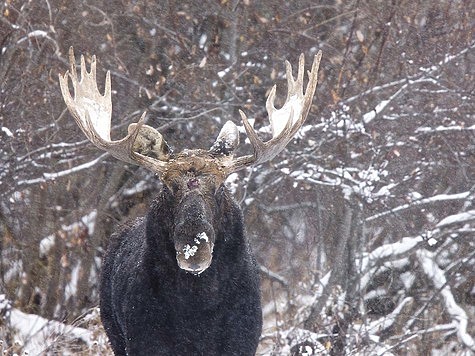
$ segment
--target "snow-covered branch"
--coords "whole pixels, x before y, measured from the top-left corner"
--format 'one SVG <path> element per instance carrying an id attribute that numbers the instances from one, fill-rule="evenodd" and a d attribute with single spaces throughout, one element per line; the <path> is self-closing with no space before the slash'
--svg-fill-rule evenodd
<path id="1" fill-rule="evenodd" d="M 260 264 L 259 267 L 260 271 L 270 278 L 270 279 L 278 282 L 284 286 L 287 287 L 289 286 L 287 279 L 276 273 L 270 270 L 266 267 Z"/>
<path id="2" fill-rule="evenodd" d="M 394 100 L 408 87 L 408 83 L 404 83 L 396 92 L 387 99 L 382 101 L 376 105 L 374 109 L 362 115 L 362 121 L 366 124 L 370 123 L 376 116 L 386 108 L 388 104 L 389 104 Z"/>
<path id="3" fill-rule="evenodd" d="M 381 212 L 366 218 L 365 221 L 368 222 L 393 214 L 413 208 L 419 206 L 439 202 L 455 200 L 461 200 L 466 199 L 473 193 L 470 191 L 460 193 L 452 194 L 442 194 L 436 195 L 431 197 L 413 201 L 413 202 L 401 205 L 392 209 Z"/>
<path id="4" fill-rule="evenodd" d="M 448 216 L 443 219 L 436 225 L 438 229 L 439 228 L 446 227 L 446 226 L 458 223 L 465 223 L 469 221 L 471 221 L 475 219 L 475 210 L 472 210 L 468 211 L 451 215 Z"/>
<path id="5" fill-rule="evenodd" d="M 435 133 L 458 132 L 469 131 L 474 131 L 475 129 L 475 125 L 470 126 L 466 127 L 461 125 L 453 125 L 452 126 L 448 126 L 426 127 L 420 127 L 416 129 L 416 133 L 420 133 L 424 134 Z"/>
<path id="6" fill-rule="evenodd" d="M 475 351 L 475 342 L 471 335 L 467 333 L 468 317 L 466 313 L 456 302 L 450 288 L 447 284 L 447 280 L 443 271 L 437 264 L 432 253 L 424 249 L 417 251 L 417 256 L 422 268 L 424 272 L 434 285 L 435 288 L 439 290 L 443 298 L 447 313 L 452 317 L 457 329 L 457 335 L 461 343 L 473 351 Z"/>
<path id="7" fill-rule="evenodd" d="M 425 243 L 424 236 L 417 236 L 415 237 L 406 237 L 397 242 L 383 245 L 377 248 L 370 253 L 362 256 L 359 264 L 361 267 L 362 274 L 360 278 L 359 286 L 360 290 L 365 290 L 369 282 L 375 275 L 379 271 L 401 267 L 406 265 L 410 262 L 406 257 L 411 253 Z"/>
<path id="8" fill-rule="evenodd" d="M 58 178 L 73 174 L 83 170 L 89 169 L 99 163 L 104 159 L 109 156 L 109 153 L 104 153 L 95 159 L 91 161 L 63 171 L 52 173 L 43 173 L 43 176 L 38 178 L 24 180 L 20 180 L 15 184 L 20 187 L 23 186 L 33 185 L 50 181 L 54 180 Z"/>
<path id="9" fill-rule="evenodd" d="M 415 298 L 409 297 L 405 297 L 399 304 L 392 312 L 376 320 L 372 321 L 367 325 L 362 325 L 354 324 L 353 326 L 357 332 L 361 332 L 361 328 L 365 329 L 364 330 L 364 334 L 377 334 L 385 330 L 394 325 L 394 324 L 398 319 L 403 311 L 409 307 L 413 302 Z"/>

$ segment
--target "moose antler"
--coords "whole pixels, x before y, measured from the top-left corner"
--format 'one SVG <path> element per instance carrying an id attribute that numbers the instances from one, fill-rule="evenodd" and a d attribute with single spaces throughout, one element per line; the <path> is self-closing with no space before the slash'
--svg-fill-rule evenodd
<path id="1" fill-rule="evenodd" d="M 129 125 L 128 135 L 120 140 L 111 140 L 110 134 L 112 109 L 111 96 L 111 86 L 110 71 L 106 75 L 104 96 L 99 92 L 96 79 L 96 57 L 92 56 L 90 72 L 87 71 L 84 56 L 81 55 L 81 78 L 78 80 L 73 48 L 71 46 L 69 53 L 70 70 L 66 72 L 63 76 L 59 75 L 59 81 L 63 97 L 68 108 L 78 125 L 90 141 L 99 148 L 108 152 L 117 159 L 146 167 L 157 173 L 165 169 L 168 158 L 168 147 L 161 134 L 153 128 L 144 124 L 145 111 L 137 123 Z M 155 154 L 159 159 L 154 159 L 140 153 L 147 150 L 147 147 L 154 150 Z M 71 96 L 69 89 L 69 77 L 71 80 L 74 91 L 74 100 Z"/>
<path id="2" fill-rule="evenodd" d="M 295 82 L 292 72 L 292 65 L 286 60 L 286 76 L 288 84 L 288 91 L 286 100 L 282 108 L 278 110 L 274 107 L 274 103 L 276 91 L 276 84 L 271 90 L 266 102 L 266 108 L 268 113 L 273 138 L 266 142 L 261 141 L 242 110 L 239 111 L 248 137 L 254 150 L 254 154 L 237 158 L 228 164 L 229 171 L 235 171 L 251 165 L 256 165 L 270 160 L 283 150 L 304 123 L 309 112 L 318 81 L 318 70 L 322 55 L 320 50 L 315 56 L 310 73 L 308 72 L 309 79 L 304 95 L 303 90 L 304 68 L 304 55 L 300 54 L 297 78 Z"/>
<path id="3" fill-rule="evenodd" d="M 81 78 L 78 79 L 73 48 L 69 50 L 70 70 L 59 78 L 62 95 L 69 110 L 78 125 L 90 141 L 99 148 L 108 152 L 117 159 L 142 166 L 162 176 L 166 173 L 172 164 L 180 170 L 201 160 L 200 165 L 214 166 L 225 176 L 233 172 L 252 165 L 257 165 L 270 160 L 283 150 L 303 124 L 308 114 L 317 85 L 319 64 L 322 56 L 321 51 L 315 56 L 309 76 L 309 80 L 304 94 L 303 90 L 304 68 L 304 55 L 300 54 L 297 81 L 293 77 L 291 64 L 286 60 L 286 73 L 288 85 L 287 98 L 282 108 L 278 110 L 274 107 L 276 86 L 273 87 L 267 99 L 266 106 L 272 130 L 272 139 L 266 142 L 261 141 L 242 111 L 240 113 L 247 135 L 254 149 L 254 154 L 236 158 L 232 157 L 232 153 L 239 143 L 239 137 L 236 125 L 230 121 L 226 122 L 217 139 L 209 151 L 191 150 L 183 154 L 171 155 L 168 146 L 160 133 L 155 129 L 144 124 L 145 111 L 137 123 L 129 125 L 128 134 L 121 140 L 111 140 L 110 134 L 112 109 L 110 71 L 106 75 L 104 96 L 98 91 L 96 79 L 96 57 L 92 56 L 90 72 L 87 71 L 84 57 L 82 55 L 80 67 Z M 74 91 L 74 99 L 70 96 L 69 79 L 71 79 Z M 193 163 L 183 165 L 184 161 Z"/>

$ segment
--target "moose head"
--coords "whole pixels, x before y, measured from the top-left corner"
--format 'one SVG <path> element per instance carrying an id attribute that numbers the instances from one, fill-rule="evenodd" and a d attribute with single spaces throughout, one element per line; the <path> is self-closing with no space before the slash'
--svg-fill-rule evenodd
<path id="1" fill-rule="evenodd" d="M 71 47 L 69 53 L 70 70 L 59 76 L 62 95 L 70 112 L 81 129 L 90 141 L 99 148 L 106 151 L 119 160 L 144 167 L 157 174 L 175 198 L 174 219 L 171 239 L 174 244 L 178 266 L 182 269 L 197 274 L 206 270 L 211 265 L 216 233 L 215 229 L 216 209 L 218 205 L 216 193 L 230 174 L 246 167 L 263 163 L 270 160 L 283 150 L 306 120 L 316 88 L 321 52 L 315 55 L 304 94 L 304 55 L 300 55 L 297 79 L 293 77 L 291 64 L 286 61 L 286 74 L 288 85 L 287 98 L 282 108 L 276 109 L 274 105 L 276 85 L 271 90 L 266 103 L 273 138 L 265 142 L 260 139 L 244 113 L 239 111 L 246 132 L 253 149 L 253 154 L 235 157 L 233 153 L 239 144 L 239 134 L 237 126 L 231 120 L 225 123 L 212 147 L 207 150 L 197 149 L 185 150 L 179 153 L 173 153 L 162 136 L 156 129 L 145 124 L 145 111 L 138 122 L 129 125 L 127 135 L 119 140 L 111 140 L 111 118 L 112 112 L 110 71 L 106 75 L 104 96 L 98 91 L 96 79 L 96 57 L 92 58 L 89 72 L 86 68 L 85 59 L 81 55 L 80 78 L 77 73 L 73 49 Z M 69 78 L 74 88 L 74 98 L 70 95 Z"/>

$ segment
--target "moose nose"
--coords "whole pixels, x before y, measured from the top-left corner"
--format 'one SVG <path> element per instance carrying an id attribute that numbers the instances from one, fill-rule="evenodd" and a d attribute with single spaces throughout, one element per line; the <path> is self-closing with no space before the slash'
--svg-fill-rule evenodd
<path id="1" fill-rule="evenodd" d="M 178 259 L 178 264 L 180 268 L 186 271 L 196 275 L 200 274 L 206 270 L 209 266 L 211 264 L 211 260 L 207 261 L 203 261 L 202 263 L 196 263 L 192 262 L 188 263 L 185 261 Z"/>

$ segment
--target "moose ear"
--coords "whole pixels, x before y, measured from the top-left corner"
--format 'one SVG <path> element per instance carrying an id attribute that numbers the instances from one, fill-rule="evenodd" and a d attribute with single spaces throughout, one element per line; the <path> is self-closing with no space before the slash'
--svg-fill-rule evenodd
<path id="1" fill-rule="evenodd" d="M 222 128 L 216 140 L 212 146 L 208 151 L 213 155 L 224 155 L 228 156 L 228 155 L 232 154 L 239 144 L 239 132 L 237 126 L 231 121 L 227 121 Z"/>

